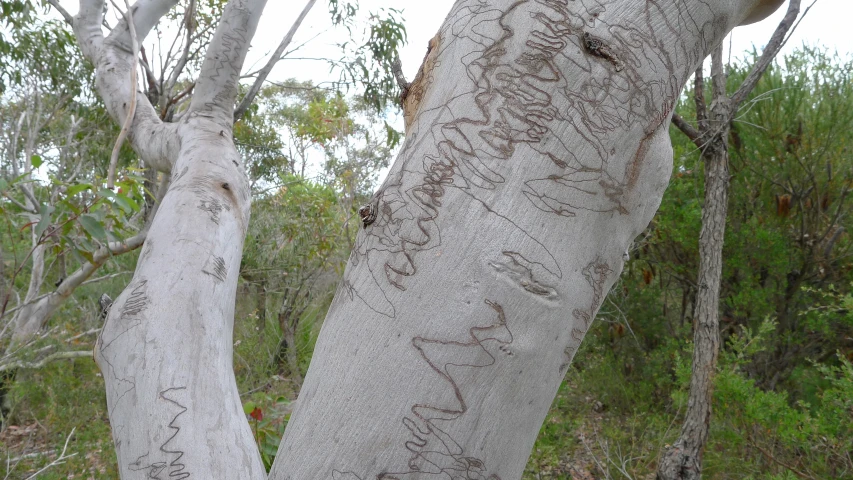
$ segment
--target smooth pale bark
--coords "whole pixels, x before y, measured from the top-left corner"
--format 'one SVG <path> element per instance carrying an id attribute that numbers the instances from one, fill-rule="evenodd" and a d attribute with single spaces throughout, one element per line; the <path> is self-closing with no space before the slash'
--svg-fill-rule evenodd
<path id="1" fill-rule="evenodd" d="M 722 36 L 760 4 L 760 0 L 597 1 L 505 0 L 494 2 L 458 1 L 437 39 L 431 67 L 424 72 L 415 116 L 399 159 L 372 204 L 362 211 L 366 223 L 316 348 L 316 355 L 271 476 L 277 479 L 430 478 L 519 479 L 539 427 L 561 379 L 605 295 L 621 271 L 624 251 L 656 211 L 672 167 L 667 128 L 671 111 L 687 77 Z M 249 193 L 244 170 L 230 135 L 239 71 L 265 1 L 230 0 L 208 51 L 189 110 L 178 125 L 162 124 L 142 97 L 129 138 L 147 165 L 172 173 L 172 186 L 159 207 L 131 283 L 112 306 L 94 353 L 105 379 L 109 412 L 122 478 L 265 478 L 265 473 L 241 407 L 231 367 L 234 303 L 241 251 L 249 215 Z M 118 25 L 105 40 L 100 28 L 103 1 L 83 0 L 74 27 L 84 52 L 96 64 L 99 91 L 117 122 L 126 114 L 130 68 L 135 68 L 126 26 Z M 135 27 L 141 38 L 176 0 L 140 0 L 134 8 Z"/>
<path id="2" fill-rule="evenodd" d="M 538 431 L 569 364 L 605 296 L 621 272 L 627 247 L 646 226 L 658 207 L 673 165 L 667 123 L 686 79 L 715 45 L 761 2 L 681 0 L 664 2 L 539 0 L 482 2 L 458 0 L 436 39 L 420 81 L 414 119 L 401 152 L 385 183 L 362 213 L 366 221 L 322 331 L 294 413 L 270 475 L 271 479 L 519 479 Z"/>
<path id="3" fill-rule="evenodd" d="M 107 402 L 122 479 L 143 478 L 263 479 L 267 476 L 241 405 L 232 368 L 234 304 L 243 244 L 249 218 L 250 196 L 244 166 L 233 143 L 231 122 L 240 70 L 264 5 L 264 0 L 231 0 L 227 5 L 204 59 L 191 107 L 179 124 L 163 124 L 141 94 L 130 135 L 133 146 L 149 167 L 171 172 L 171 184 L 152 222 L 132 281 L 111 307 L 95 349 L 96 360 L 103 373 L 107 392 Z M 105 40 L 101 32 L 103 0 L 81 0 L 81 9 L 73 25 L 83 52 L 96 64 L 98 90 L 116 121 L 123 121 L 131 88 L 129 70 L 135 66 L 126 25 L 119 24 Z M 134 25 L 141 39 L 177 0 L 141 0 L 133 8 Z"/>
<path id="4" fill-rule="evenodd" d="M 131 93 L 130 73 L 137 63 L 131 53 L 130 33 L 126 22 L 121 21 L 105 39 L 101 27 L 105 3 L 101 0 L 80 0 L 80 10 L 72 25 L 82 52 L 96 66 L 96 87 L 110 115 L 121 125 L 128 113 Z M 144 161 L 147 167 L 168 172 L 177 157 L 180 145 L 177 133 L 177 125 L 163 123 L 152 106 L 143 95 L 139 95 L 134 115 L 134 122 L 128 138 L 134 149 Z M 158 20 L 176 4 L 179 0 L 140 0 L 132 7 L 135 30 L 140 40 L 155 26 Z"/>

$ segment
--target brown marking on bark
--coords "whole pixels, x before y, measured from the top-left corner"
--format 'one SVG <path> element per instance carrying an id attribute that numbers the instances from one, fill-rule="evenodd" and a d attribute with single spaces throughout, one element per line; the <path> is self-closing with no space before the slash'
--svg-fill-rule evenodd
<path id="1" fill-rule="evenodd" d="M 401 104 L 404 114 L 405 129 L 408 130 L 414 119 L 418 111 L 424 97 L 433 80 L 431 74 L 436 64 L 441 38 L 439 33 L 429 41 L 427 52 L 420 68 L 413 81 L 410 83 L 401 96 Z"/>

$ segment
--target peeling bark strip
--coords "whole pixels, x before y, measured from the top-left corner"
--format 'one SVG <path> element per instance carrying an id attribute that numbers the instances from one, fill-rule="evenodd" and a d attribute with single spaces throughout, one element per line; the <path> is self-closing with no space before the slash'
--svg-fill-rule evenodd
<path id="1" fill-rule="evenodd" d="M 409 132 L 409 127 L 418 112 L 418 110 L 429 87 L 433 82 L 432 72 L 435 67 L 441 40 L 440 32 L 429 41 L 427 51 L 421 66 L 412 82 L 405 87 L 401 95 L 401 102 L 404 115 L 404 121 L 405 131 Z"/>
<path id="2" fill-rule="evenodd" d="M 539 428 L 567 367 L 608 291 L 621 272 L 627 246 L 648 224 L 659 204 L 673 164 L 667 124 L 681 88 L 712 47 L 753 8 L 757 0 L 683 0 L 638 2 L 630 0 L 459 0 L 431 45 L 420 74 L 405 96 L 407 139 L 386 181 L 359 215 L 370 226 L 360 231 L 346 271 L 315 348 L 315 355 L 269 478 L 273 480 L 294 478 L 373 479 L 519 479 Z M 499 316 L 484 319 L 484 298 Z"/>

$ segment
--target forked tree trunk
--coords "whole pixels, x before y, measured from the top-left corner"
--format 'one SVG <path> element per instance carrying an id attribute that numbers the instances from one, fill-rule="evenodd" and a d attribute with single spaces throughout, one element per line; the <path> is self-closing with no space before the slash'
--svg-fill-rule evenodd
<path id="1" fill-rule="evenodd" d="M 122 478 L 264 479 L 266 474 L 239 399 L 232 367 L 235 297 L 244 237 L 248 226 L 250 197 L 244 166 L 232 140 L 233 108 L 240 71 L 265 0 L 233 0 L 227 5 L 203 63 L 190 107 L 178 124 L 162 123 L 145 97 L 140 95 L 129 140 L 149 167 L 171 172 L 171 184 L 155 215 L 130 284 L 113 303 L 94 351 L 105 380 L 110 418 Z M 82 50 L 96 65 L 99 92 L 113 118 L 122 123 L 129 109 L 131 69 L 136 66 L 128 23 L 123 21 L 104 39 L 101 29 L 104 0 L 81 0 L 81 9 L 73 24 Z M 141 0 L 133 8 L 134 28 L 140 40 L 178 0 Z"/>
<path id="2" fill-rule="evenodd" d="M 405 102 L 412 122 L 399 158 L 372 203 L 361 210 L 364 226 L 314 352 L 313 360 L 270 477 L 274 479 L 519 479 L 539 428 L 561 380 L 606 293 L 621 272 L 626 246 L 643 230 L 658 207 L 673 164 L 667 129 L 673 106 L 689 74 L 728 31 L 760 4 L 761 0 L 682 0 L 638 2 L 634 0 L 459 0 L 453 8 Z M 249 201 L 244 172 L 229 135 L 236 82 L 263 0 L 231 0 L 206 56 L 189 111 L 179 125 L 161 124 L 148 104 L 138 106 L 130 141 L 149 165 L 172 172 L 172 185 L 153 223 L 131 284 L 114 304 L 95 352 L 106 382 L 111 422 L 123 478 L 253 479 L 265 476 L 238 398 L 231 366 L 234 298 Z M 102 0 L 83 0 L 75 28 L 85 53 L 97 63 L 100 92 L 113 116 L 121 120 L 127 109 L 129 69 L 134 65 L 126 24 L 117 26 L 106 40 L 100 36 Z M 140 0 L 133 16 L 142 37 L 176 0 Z"/>

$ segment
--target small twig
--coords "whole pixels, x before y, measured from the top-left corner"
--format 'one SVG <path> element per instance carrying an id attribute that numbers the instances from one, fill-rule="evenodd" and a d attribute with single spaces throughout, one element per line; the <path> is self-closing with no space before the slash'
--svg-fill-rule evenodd
<path id="1" fill-rule="evenodd" d="M 47 356 L 41 360 L 36 362 L 22 362 L 24 361 L 11 362 L 0 366 L 0 372 L 19 369 L 25 369 L 34 370 L 42 368 L 46 365 L 57 360 L 82 358 L 85 357 L 92 357 L 92 351 L 67 351 L 65 352 L 57 352 Z"/>
<path id="2" fill-rule="evenodd" d="M 107 181 L 107 186 L 111 191 L 114 187 L 115 179 L 115 175 L 120 149 L 128 134 L 135 114 L 137 99 L 137 58 L 139 50 L 139 46 L 132 15 L 132 10 L 127 0 L 124 1 L 127 9 L 126 14 L 126 19 L 132 42 L 132 63 L 130 85 L 131 86 L 130 93 L 131 96 L 127 116 L 113 148 L 110 160 Z"/>
<path id="3" fill-rule="evenodd" d="M 781 466 L 786 468 L 799 477 L 804 479 L 811 480 L 817 480 L 816 478 L 806 473 L 800 471 L 789 464 L 775 457 L 769 452 L 764 449 L 756 443 L 750 438 L 748 438 L 749 443 L 758 450 L 764 456 L 768 459 Z"/>
<path id="4" fill-rule="evenodd" d="M 407 81 L 404 74 L 402 70 L 402 65 L 399 57 L 396 53 L 391 64 L 391 69 L 401 93 L 400 98 L 401 101 L 405 101 L 412 83 Z"/>
<path id="5" fill-rule="evenodd" d="M 68 343 L 85 336 L 98 333 L 101 331 L 101 327 L 98 327 L 76 335 L 69 338 L 64 341 Z"/>
<path id="6" fill-rule="evenodd" d="M 65 455 L 67 450 L 68 444 L 71 438 L 75 434 L 76 427 L 74 427 L 66 439 L 63 449 L 58 458 L 53 461 L 52 462 L 36 472 L 32 475 L 26 478 L 26 480 L 34 479 L 40 474 L 52 467 L 58 465 L 65 463 L 65 461 L 68 459 L 78 454 L 76 452 L 70 455 Z"/>
<path id="7" fill-rule="evenodd" d="M 677 127 L 699 148 L 703 148 L 702 133 L 691 125 L 682 117 L 678 113 L 673 113 L 672 119 L 672 123 Z"/>
<path id="8" fill-rule="evenodd" d="M 49 4 L 61 14 L 66 22 L 73 27 L 73 16 L 59 4 L 57 0 L 47 0 Z"/>
<path id="9" fill-rule="evenodd" d="M 120 272 L 103 276 L 88 280 L 79 285 L 82 286 L 88 285 L 111 279 L 119 276 L 128 274 L 133 272 L 128 271 Z"/>

